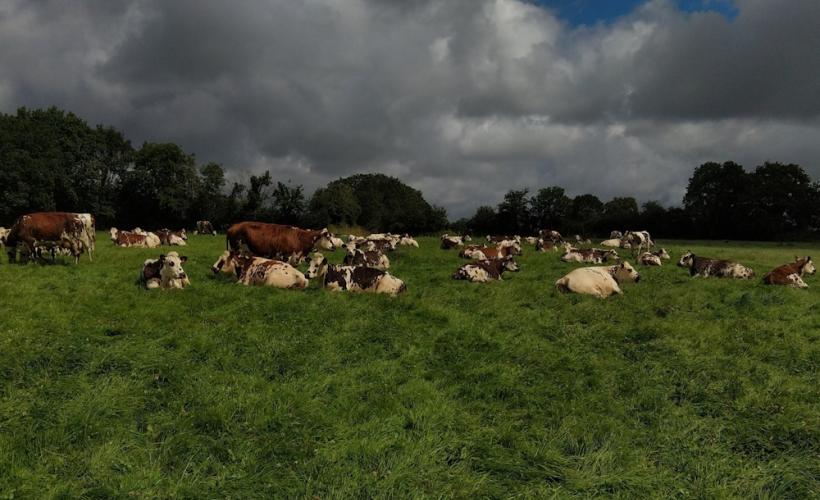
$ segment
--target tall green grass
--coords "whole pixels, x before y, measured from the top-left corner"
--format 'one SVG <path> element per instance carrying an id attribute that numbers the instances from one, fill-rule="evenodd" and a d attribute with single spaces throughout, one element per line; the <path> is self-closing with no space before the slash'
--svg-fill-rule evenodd
<path id="1" fill-rule="evenodd" d="M 694 280 L 672 262 L 661 268 L 640 268 L 644 280 L 607 300 L 555 293 L 552 283 L 574 266 L 560 262 L 557 253 L 523 255 L 520 272 L 507 274 L 504 281 L 480 285 L 449 279 L 461 262 L 456 252 L 439 250 L 435 238 L 420 239 L 421 249 L 403 248 L 391 255 L 392 273 L 405 280 L 409 291 L 400 297 L 330 293 L 312 286 L 306 291 L 247 288 L 211 274 L 209 268 L 225 246 L 224 237 L 193 236 L 183 249 L 193 286 L 183 291 L 145 291 L 135 284 L 143 261 L 161 250 L 114 248 L 101 232 L 95 261 L 76 265 L 0 265 L 0 497 L 202 497 L 267 498 L 292 497 L 545 497 L 554 496 L 804 498 L 820 496 L 820 431 L 818 378 L 820 323 L 820 279 L 808 276 L 809 290 L 766 287 L 758 281 Z M 799 255 L 819 254 L 818 247 L 708 242 L 663 242 L 675 259 L 687 248 L 704 255 L 737 259 L 762 273 Z"/>

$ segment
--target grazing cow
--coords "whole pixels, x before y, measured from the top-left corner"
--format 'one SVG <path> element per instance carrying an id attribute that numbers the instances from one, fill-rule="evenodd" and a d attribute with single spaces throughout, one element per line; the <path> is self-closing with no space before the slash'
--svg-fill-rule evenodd
<path id="1" fill-rule="evenodd" d="M 608 261 L 610 259 L 616 259 L 620 258 L 615 250 L 604 250 L 592 248 L 593 249 L 572 249 L 564 254 L 561 258 L 562 261 L 567 262 L 603 263 Z"/>
<path id="2" fill-rule="evenodd" d="M 539 236 L 543 238 L 551 241 L 554 243 L 559 243 L 564 241 L 561 235 L 558 231 L 552 230 L 543 229 L 539 231 Z"/>
<path id="3" fill-rule="evenodd" d="M 307 275 L 309 279 L 319 278 L 322 286 L 334 291 L 369 292 L 386 294 L 395 296 L 407 290 L 404 282 L 385 271 L 365 266 L 341 266 L 329 264 L 326 258 L 320 253 L 315 253 L 310 262 Z"/>
<path id="4" fill-rule="evenodd" d="M 611 239 L 615 239 L 620 240 L 624 237 L 622 232 L 617 230 L 612 230 L 609 237 Z"/>
<path id="5" fill-rule="evenodd" d="M 331 240 L 333 236 L 327 229 L 317 230 L 306 230 L 290 226 L 269 223 L 253 222 L 241 222 L 231 226 L 226 233 L 228 249 L 236 251 L 242 251 L 256 256 L 286 261 L 293 265 L 300 263 L 308 255 L 310 251 L 317 247 L 328 250 L 336 249 Z"/>
<path id="6" fill-rule="evenodd" d="M 463 245 L 465 240 L 460 236 L 450 236 L 447 234 L 441 235 L 441 243 L 440 248 L 447 250 Z"/>
<path id="7" fill-rule="evenodd" d="M 677 266 L 688 268 L 692 277 L 723 277 L 743 279 L 748 279 L 754 277 L 755 273 L 752 269 L 735 262 L 704 257 L 695 256 L 692 252 L 687 251 L 678 262 Z"/>
<path id="8" fill-rule="evenodd" d="M 619 285 L 626 282 L 640 282 L 640 275 L 627 261 L 613 266 L 591 267 L 577 268 L 555 282 L 556 289 L 563 292 L 569 292 L 593 295 L 600 298 L 606 298 L 615 293 L 619 294 L 623 293 Z"/>
<path id="9" fill-rule="evenodd" d="M 348 250 L 348 251 L 343 260 L 343 264 L 347 266 L 367 266 L 382 270 L 386 270 L 390 267 L 390 263 L 388 257 L 378 250 L 370 251 L 365 251 L 358 249 Z"/>
<path id="10" fill-rule="evenodd" d="M 667 251 L 663 248 L 662 248 L 654 252 L 645 252 L 638 257 L 638 261 L 641 265 L 648 266 L 662 266 L 662 260 L 667 260 L 671 258 Z"/>
<path id="11" fill-rule="evenodd" d="M 155 231 L 160 240 L 162 246 L 183 246 L 187 245 L 187 234 L 184 228 L 178 231 L 173 231 L 166 228 Z"/>
<path id="12" fill-rule="evenodd" d="M 802 276 L 806 274 L 812 275 L 816 273 L 816 269 L 812 262 L 811 257 L 808 256 L 804 257 L 796 257 L 794 262 L 780 266 L 767 273 L 763 278 L 763 283 L 771 285 L 785 285 L 800 288 L 808 288 L 808 285 L 803 281 Z"/>
<path id="13" fill-rule="evenodd" d="M 212 267 L 214 273 L 222 272 L 235 276 L 239 283 L 246 285 L 267 286 L 288 289 L 294 288 L 301 289 L 306 289 L 309 283 L 304 274 L 289 264 L 282 261 L 244 255 L 237 252 L 228 250 L 224 252 Z"/>
<path id="14" fill-rule="evenodd" d="M 399 241 L 399 245 L 406 246 L 412 246 L 418 248 L 419 246 L 418 242 L 408 234 L 404 234 L 400 239 Z"/>
<path id="15" fill-rule="evenodd" d="M 10 229 L 5 238 L 9 262 L 16 262 L 18 247 L 22 255 L 39 255 L 42 251 L 37 249 L 44 246 L 50 249 L 58 247 L 67 249 L 74 258 L 75 263 L 79 262 L 80 255 L 84 252 L 89 252 L 89 260 L 94 246 L 94 240 L 87 227 L 89 220 L 93 223 L 93 218 L 88 214 L 80 214 L 64 212 L 39 212 L 21 216 Z"/>
<path id="16" fill-rule="evenodd" d="M 495 280 L 502 280 L 502 272 L 509 271 L 515 272 L 519 271 L 518 265 L 512 257 L 503 257 L 505 258 L 479 260 L 461 266 L 452 276 L 453 279 L 460 280 L 467 280 L 473 282 L 482 283 Z"/>
<path id="17" fill-rule="evenodd" d="M 540 237 L 535 244 L 535 250 L 539 252 L 557 251 L 559 249 L 559 245 L 556 244 L 550 240 L 546 240 Z"/>
<path id="18" fill-rule="evenodd" d="M 165 289 L 181 289 L 191 284 L 190 281 L 182 266 L 188 259 L 184 256 L 180 257 L 177 252 L 173 251 L 163 255 L 160 255 L 158 259 L 148 259 L 144 262 L 140 279 L 145 288 L 152 289 L 160 288 Z"/>
<path id="19" fill-rule="evenodd" d="M 136 247 L 155 248 L 161 245 L 160 239 L 156 234 L 143 232 L 139 233 L 132 231 L 121 231 L 114 227 L 109 229 L 109 232 L 111 239 L 117 246 L 126 247 Z"/>
<path id="20" fill-rule="evenodd" d="M 213 226 L 211 222 L 206 220 L 201 220 L 196 222 L 196 229 L 195 234 L 202 235 L 217 235 L 217 233 Z"/>

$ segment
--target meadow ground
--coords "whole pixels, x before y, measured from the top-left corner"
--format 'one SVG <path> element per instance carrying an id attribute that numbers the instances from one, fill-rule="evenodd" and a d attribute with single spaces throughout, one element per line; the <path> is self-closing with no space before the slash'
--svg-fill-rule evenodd
<path id="1" fill-rule="evenodd" d="M 161 251 L 115 248 L 100 232 L 95 262 L 65 265 L 0 266 L 0 497 L 195 497 L 199 498 L 358 497 L 545 497 L 554 496 L 804 498 L 820 496 L 820 346 L 820 276 L 808 277 L 809 291 L 761 285 L 759 275 L 799 254 L 820 255 L 819 246 L 706 242 L 662 242 L 676 260 L 685 248 L 707 256 L 737 259 L 759 272 L 755 281 L 693 280 L 672 261 L 661 268 L 641 268 L 644 280 L 609 300 L 555 293 L 552 283 L 575 265 L 560 263 L 557 254 L 536 254 L 530 248 L 520 260 L 522 270 L 495 284 L 472 284 L 449 279 L 461 262 L 455 251 L 439 251 L 435 238 L 421 238 L 421 249 L 403 248 L 391 256 L 393 273 L 408 283 L 407 294 L 397 297 L 329 293 L 312 285 L 306 292 L 245 287 L 211 275 L 209 268 L 226 244 L 223 237 L 193 237 L 184 252 L 193 286 L 183 291 L 144 291 L 135 284 L 143 260 Z"/>

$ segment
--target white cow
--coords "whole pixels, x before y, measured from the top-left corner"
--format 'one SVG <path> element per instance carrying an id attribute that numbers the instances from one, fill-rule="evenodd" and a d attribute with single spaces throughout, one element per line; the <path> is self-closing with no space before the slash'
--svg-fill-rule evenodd
<path id="1" fill-rule="evenodd" d="M 144 262 L 141 276 L 141 280 L 145 287 L 149 289 L 181 289 L 190 285 L 190 281 L 182 266 L 188 259 L 184 256 L 180 257 L 177 252 L 172 251 L 160 256 L 159 259 L 148 259 Z"/>
<path id="2" fill-rule="evenodd" d="M 287 289 L 295 288 L 300 289 L 306 289 L 309 282 L 303 273 L 286 262 L 265 258 L 242 255 L 236 252 L 225 251 L 211 268 L 214 273 L 222 272 L 236 276 L 242 285 L 268 286 Z"/>
<path id="3" fill-rule="evenodd" d="M 614 293 L 623 294 L 619 284 L 627 282 L 637 282 L 641 279 L 639 274 L 627 261 L 614 266 L 602 266 L 577 268 L 555 282 L 556 289 L 560 291 L 594 295 L 600 298 L 606 298 Z"/>

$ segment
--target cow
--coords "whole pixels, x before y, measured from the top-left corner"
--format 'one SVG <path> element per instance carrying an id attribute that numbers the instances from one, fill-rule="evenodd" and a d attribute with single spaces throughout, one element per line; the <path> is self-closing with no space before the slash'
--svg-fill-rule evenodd
<path id="1" fill-rule="evenodd" d="M 617 260 L 619 257 L 615 250 L 604 250 L 592 248 L 593 249 L 572 249 L 564 254 L 561 258 L 562 261 L 567 262 L 603 263 L 604 263 L 611 259 Z"/>
<path id="2" fill-rule="evenodd" d="M 206 220 L 201 220 L 196 222 L 196 229 L 195 234 L 202 235 L 212 235 L 216 237 L 217 233 L 213 226 L 211 222 Z"/>
<path id="3" fill-rule="evenodd" d="M 502 235 L 487 235 L 486 238 L 488 242 L 495 243 L 500 243 L 504 241 L 514 241 L 520 243 L 521 237 L 517 235 L 512 236 Z"/>
<path id="4" fill-rule="evenodd" d="M 0 227 L 0 246 L 5 245 L 5 242 L 9 232 L 9 230 L 3 227 Z"/>
<path id="5" fill-rule="evenodd" d="M 624 237 L 622 232 L 617 230 L 612 230 L 609 237 L 611 239 L 615 239 L 620 240 Z"/>
<path id="6" fill-rule="evenodd" d="M 375 240 L 368 240 L 358 245 L 357 248 L 361 248 L 367 251 L 372 251 L 391 252 L 396 249 L 396 245 L 392 239 L 377 239 Z"/>
<path id="7" fill-rule="evenodd" d="M 330 239 L 331 242 L 334 247 L 334 251 L 337 248 L 345 247 L 345 243 L 341 238 L 334 236 L 333 235 Z"/>
<path id="8" fill-rule="evenodd" d="M 541 238 L 534 236 L 528 236 L 523 238 L 523 239 L 527 244 L 532 245 L 536 245 L 538 241 Z"/>
<path id="9" fill-rule="evenodd" d="M 93 236 L 89 233 L 88 224 L 90 215 L 65 212 L 38 212 L 21 216 L 15 222 L 6 236 L 5 241 L 9 262 L 15 262 L 18 250 L 24 255 L 37 255 L 42 252 L 37 248 L 45 245 L 51 248 L 59 247 L 67 249 L 74 258 L 75 263 L 79 263 L 80 255 L 84 252 L 88 252 L 90 260 L 94 244 Z"/>
<path id="10" fill-rule="evenodd" d="M 639 282 L 641 276 L 627 261 L 613 266 L 602 266 L 577 268 L 555 282 L 555 286 L 558 291 L 592 295 L 602 299 L 614 294 L 623 294 L 619 284 L 630 282 Z"/>
<path id="11" fill-rule="evenodd" d="M 658 250 L 653 252 L 645 252 L 641 254 L 638 258 L 638 262 L 642 265 L 647 266 L 662 266 L 662 260 L 667 260 L 671 258 L 667 251 L 663 247 Z"/>
<path id="12" fill-rule="evenodd" d="M 136 247 L 155 248 L 161 245 L 160 239 L 156 234 L 142 231 L 143 232 L 138 233 L 134 231 L 119 231 L 116 227 L 112 227 L 109 231 L 110 238 L 117 246 L 124 247 Z"/>
<path id="13" fill-rule="evenodd" d="M 802 276 L 806 274 L 812 275 L 816 273 L 816 269 L 810 257 L 796 257 L 794 262 L 780 266 L 767 273 L 763 278 L 764 284 L 773 285 L 785 285 L 800 288 L 808 288 L 808 285 L 803 281 Z"/>
<path id="14" fill-rule="evenodd" d="M 293 265 L 300 264 L 315 247 L 333 251 L 335 248 L 331 240 L 333 236 L 327 229 L 315 230 L 307 230 L 291 226 L 277 224 L 257 222 L 241 222 L 231 226 L 226 233 L 226 242 L 229 250 L 240 251 L 256 256 L 285 261 Z"/>
<path id="15" fill-rule="evenodd" d="M 742 279 L 748 279 L 755 276 L 754 271 L 750 268 L 742 265 L 736 262 L 696 256 L 691 251 L 687 251 L 678 262 L 677 266 L 688 268 L 692 277 L 724 277 Z"/>
<path id="16" fill-rule="evenodd" d="M 558 243 L 563 242 L 563 237 L 559 232 L 554 230 L 543 229 L 539 231 L 539 237 L 550 240 L 554 243 Z"/>
<path id="17" fill-rule="evenodd" d="M 370 251 L 365 251 L 358 249 L 348 250 L 348 251 L 343 260 L 343 265 L 350 266 L 366 266 L 375 268 L 383 271 L 389 269 L 390 265 L 388 257 L 378 250 Z"/>
<path id="18" fill-rule="evenodd" d="M 399 241 L 399 245 L 406 246 L 412 246 L 418 248 L 419 246 L 418 242 L 408 234 L 404 234 L 400 239 Z"/>
<path id="19" fill-rule="evenodd" d="M 622 238 L 622 248 L 630 248 L 635 252 L 641 252 L 641 250 L 648 250 L 654 247 L 654 243 L 648 231 L 626 231 Z"/>
<path id="20" fill-rule="evenodd" d="M 539 238 L 535 244 L 535 250 L 539 252 L 557 251 L 559 249 L 559 245 L 557 245 L 552 241 L 547 239 Z"/>
<path id="21" fill-rule="evenodd" d="M 187 257 L 183 256 L 179 256 L 177 252 L 172 251 L 166 254 L 160 255 L 158 259 L 148 259 L 144 262 L 140 279 L 141 283 L 148 289 L 181 289 L 190 285 L 190 281 L 182 266 L 187 261 Z"/>
<path id="22" fill-rule="evenodd" d="M 240 284 L 246 285 L 265 286 L 288 289 L 294 288 L 299 289 L 306 289 L 309 282 L 303 273 L 286 262 L 270 259 L 245 255 L 231 250 L 226 250 L 211 268 L 214 274 L 221 272 L 235 276 Z"/>
<path id="23" fill-rule="evenodd" d="M 622 240 L 620 239 L 608 239 L 601 242 L 600 245 L 605 247 L 618 248 L 622 246 Z"/>
<path id="24" fill-rule="evenodd" d="M 155 234 L 160 238 L 161 245 L 166 246 L 183 246 L 187 245 L 187 234 L 184 228 L 178 231 L 173 231 L 166 228 L 156 230 Z"/>
<path id="25" fill-rule="evenodd" d="M 322 287 L 335 291 L 368 292 L 386 294 L 395 296 L 406 291 L 406 286 L 404 282 L 385 271 L 365 266 L 343 266 L 329 264 L 327 260 L 322 254 L 317 252 L 313 256 L 309 264 L 307 276 L 310 279 L 319 278 Z"/>
<path id="26" fill-rule="evenodd" d="M 460 236 L 450 236 L 447 234 L 441 235 L 441 243 L 440 248 L 443 249 L 448 250 L 464 244 L 464 239 Z"/>
<path id="27" fill-rule="evenodd" d="M 591 240 L 588 238 L 582 238 L 579 234 L 574 235 L 574 236 L 576 243 L 580 245 L 583 244 L 591 244 Z"/>
<path id="28" fill-rule="evenodd" d="M 510 256 L 502 258 L 478 260 L 462 265 L 451 277 L 456 280 L 466 280 L 471 282 L 482 283 L 497 280 L 502 280 L 502 275 L 504 271 L 518 272 L 519 268 L 514 259 Z"/>

